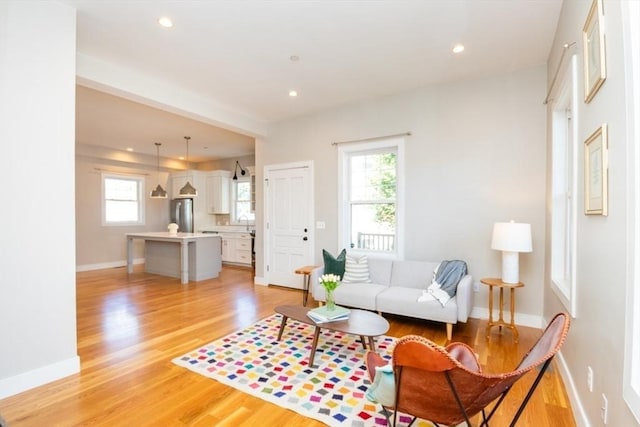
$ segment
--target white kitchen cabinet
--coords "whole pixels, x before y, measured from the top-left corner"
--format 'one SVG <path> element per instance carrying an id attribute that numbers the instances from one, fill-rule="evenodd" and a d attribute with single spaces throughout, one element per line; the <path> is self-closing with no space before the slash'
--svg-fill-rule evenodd
<path id="1" fill-rule="evenodd" d="M 248 233 L 229 233 L 222 235 L 222 261 L 228 263 L 247 265 L 251 265 L 251 235 Z"/>
<path id="2" fill-rule="evenodd" d="M 236 239 L 234 251 L 235 251 L 235 262 L 243 264 L 251 265 L 251 236 L 247 234 L 243 234 Z"/>
<path id="3" fill-rule="evenodd" d="M 207 213 L 212 214 L 230 214 L 230 209 L 229 197 L 230 189 L 230 172 L 226 171 L 215 171 L 207 174 L 206 179 L 206 187 Z"/>
<path id="4" fill-rule="evenodd" d="M 171 194 L 173 199 L 178 198 L 182 198 L 186 197 L 179 194 L 181 188 L 188 182 L 195 187 L 199 195 L 202 189 L 198 189 L 194 182 L 195 182 L 195 175 L 192 170 L 185 172 L 180 172 L 171 174 Z"/>
<path id="5" fill-rule="evenodd" d="M 231 238 L 224 236 L 222 238 L 222 246 L 221 257 L 223 262 L 234 262 L 234 257 L 233 257 L 235 250 L 234 251 L 235 243 L 236 238 Z"/>

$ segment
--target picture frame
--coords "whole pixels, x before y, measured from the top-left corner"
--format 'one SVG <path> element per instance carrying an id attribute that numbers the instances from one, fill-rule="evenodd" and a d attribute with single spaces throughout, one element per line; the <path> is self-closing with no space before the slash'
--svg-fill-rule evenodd
<path id="1" fill-rule="evenodd" d="M 584 153 L 585 215 L 597 215 L 608 216 L 608 155 L 607 124 L 604 124 L 599 128 L 586 139 L 584 143 Z"/>
<path id="2" fill-rule="evenodd" d="M 584 99 L 585 103 L 589 103 L 593 98 L 606 79 L 606 56 L 605 37 L 603 25 L 604 20 L 603 15 L 603 7 L 602 0 L 593 0 L 590 10 L 583 28 L 583 50 L 584 72 Z"/>

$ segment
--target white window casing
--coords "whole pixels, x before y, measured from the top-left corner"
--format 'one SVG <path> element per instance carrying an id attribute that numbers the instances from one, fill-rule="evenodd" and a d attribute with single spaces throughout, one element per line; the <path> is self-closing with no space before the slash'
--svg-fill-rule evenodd
<path id="1" fill-rule="evenodd" d="M 350 253 L 357 252 L 402 259 L 404 255 L 404 155 L 404 137 L 392 137 L 372 141 L 352 143 L 345 143 L 338 146 L 338 235 L 339 246 L 346 248 Z M 376 244 L 375 248 L 365 249 L 352 248 L 353 240 L 353 234 L 351 217 L 352 209 L 356 211 L 361 208 L 366 209 L 366 205 L 383 205 L 390 201 L 389 199 L 371 198 L 351 199 L 351 158 L 356 157 L 394 152 L 396 156 L 396 163 L 395 178 L 396 182 L 395 195 L 395 229 L 392 236 L 385 236 L 369 235 L 368 238 L 382 238 L 391 237 L 393 241 L 393 250 L 375 249 L 383 247 L 384 243 Z"/>
<path id="2" fill-rule="evenodd" d="M 624 372 L 623 379 L 623 397 L 638 423 L 640 423 L 640 189 L 638 184 L 640 180 L 640 1 L 622 2 L 623 30 L 625 52 L 624 57 L 630 59 L 625 64 L 627 103 L 627 178 L 627 204 L 628 208 L 627 223 L 627 295 L 626 300 Z"/>
<path id="3" fill-rule="evenodd" d="M 578 64 L 577 55 L 572 55 L 570 62 L 558 86 L 558 91 L 552 104 L 552 205 L 551 232 L 551 287 L 567 310 L 574 318 L 577 314 L 576 293 L 577 292 L 576 269 L 577 183 L 577 161 L 578 119 L 577 114 L 578 92 Z"/>
<path id="4" fill-rule="evenodd" d="M 102 226 L 120 226 L 145 225 L 145 205 L 144 190 L 145 176 L 125 175 L 111 173 L 101 173 Z"/>

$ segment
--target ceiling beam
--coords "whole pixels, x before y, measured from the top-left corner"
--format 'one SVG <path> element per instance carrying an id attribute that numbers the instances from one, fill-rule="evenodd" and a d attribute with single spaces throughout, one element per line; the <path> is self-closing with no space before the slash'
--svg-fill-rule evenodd
<path id="1" fill-rule="evenodd" d="M 162 81 L 140 72 L 94 58 L 78 52 L 76 57 L 77 63 L 76 72 L 78 84 L 173 113 L 252 137 L 265 136 L 267 129 L 267 122 L 263 120 L 218 104 L 214 101 L 172 85 L 170 82 Z"/>

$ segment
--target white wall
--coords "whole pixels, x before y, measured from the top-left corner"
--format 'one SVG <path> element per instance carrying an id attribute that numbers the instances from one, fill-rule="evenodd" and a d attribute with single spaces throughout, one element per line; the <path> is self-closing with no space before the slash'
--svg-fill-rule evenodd
<path id="1" fill-rule="evenodd" d="M 170 172 L 183 170 L 184 164 L 170 159 L 162 159 L 160 175 L 157 171 L 156 157 L 130 153 L 101 150 L 94 146 L 80 145 L 76 154 L 76 262 L 78 271 L 92 270 L 126 265 L 126 233 L 134 232 L 165 231 L 169 221 L 169 206 L 171 195 L 166 199 L 151 199 L 148 194 L 159 183 L 171 194 Z M 101 219 L 101 171 L 145 176 L 145 224 L 137 226 L 103 226 Z M 194 164 L 198 171 L 214 170 L 229 170 L 233 172 L 236 158 Z M 134 243 L 134 262 L 139 263 L 144 260 L 144 242 L 137 239 Z M 208 215 L 199 219 L 196 214 L 196 229 L 209 225 L 214 225 L 215 215 Z M 253 166 L 255 162 L 254 156 L 245 156 L 238 159 L 242 167 Z M 199 193 L 198 203 L 207 199 L 203 181 L 197 186 Z"/>
<path id="2" fill-rule="evenodd" d="M 539 67 L 484 79 L 445 84 L 365 102 L 278 123 L 271 127 L 266 141 L 256 141 L 259 210 L 261 206 L 262 184 L 261 174 L 265 165 L 308 160 L 314 160 L 315 178 L 315 220 L 326 222 L 326 230 L 316 230 L 316 263 L 321 263 L 322 248 L 338 252 L 337 219 L 337 152 L 332 142 L 379 136 L 411 131 L 412 135 L 406 139 L 406 232 L 405 258 L 421 260 L 465 259 L 476 282 L 482 277 L 500 277 L 501 253 L 489 249 L 493 222 L 514 220 L 533 224 L 534 253 L 521 255 L 521 279 L 527 286 L 517 292 L 517 322 L 539 324 L 542 313 L 542 295 L 544 248 L 545 154 L 545 66 Z M 475 301 L 476 306 L 486 310 L 488 297 L 483 286 Z M 258 277 L 264 269 L 262 253 L 257 255 Z"/>
<path id="3" fill-rule="evenodd" d="M 2 1 L 0 5 L 0 115 L 0 141 L 5 158 L 0 173 L 3 182 L 2 237 L 0 241 L 0 270 L 2 274 L 0 289 L 0 340 L 2 347 L 0 354 L 0 398 L 28 389 L 79 371 L 76 341 L 74 187 L 75 65 L 75 10 L 56 2 Z"/>
<path id="4" fill-rule="evenodd" d="M 626 241 L 627 183 L 625 98 L 628 93 L 625 89 L 625 64 L 623 48 L 620 1 L 604 1 L 605 12 L 607 79 L 589 104 L 583 103 L 582 60 L 582 29 L 592 1 L 564 1 L 564 3 L 549 61 L 548 78 L 551 82 L 561 54 L 561 47 L 564 43 L 577 42 L 576 51 L 579 55 L 580 101 L 574 118 L 578 120 L 579 135 L 578 150 L 579 167 L 578 182 L 582 184 L 584 177 L 582 162 L 584 151 L 583 141 L 604 123 L 608 123 L 609 159 L 609 213 L 608 217 L 583 215 L 583 184 L 579 186 L 577 233 L 577 316 L 573 321 L 568 339 L 562 350 L 562 354 L 568 366 L 573 382 L 565 382 L 581 403 L 574 405 L 574 411 L 584 409 L 578 418 L 579 425 L 600 425 L 601 394 L 605 393 L 609 402 L 609 426 L 630 426 L 638 425 L 622 398 L 625 314 L 626 276 L 628 258 Z M 554 313 L 565 309 L 550 287 L 550 277 L 545 277 L 544 317 L 550 319 Z M 586 381 L 588 365 L 594 370 L 594 392 L 588 392 Z"/>
<path id="5" fill-rule="evenodd" d="M 76 264 L 79 271 L 127 265 L 126 242 L 125 234 L 133 232 L 164 231 L 169 223 L 169 199 L 151 199 L 148 194 L 160 183 L 165 190 L 169 192 L 168 172 L 162 170 L 158 179 L 157 165 L 149 163 L 117 162 L 82 156 L 76 156 L 76 243 L 77 247 Z M 145 224 L 134 226 L 102 226 L 102 171 L 127 174 L 127 176 L 136 175 L 145 177 L 144 201 L 145 205 Z M 134 243 L 134 261 L 141 262 L 144 257 L 144 242 L 137 239 Z M 147 160 L 157 161 L 149 157 Z"/>

